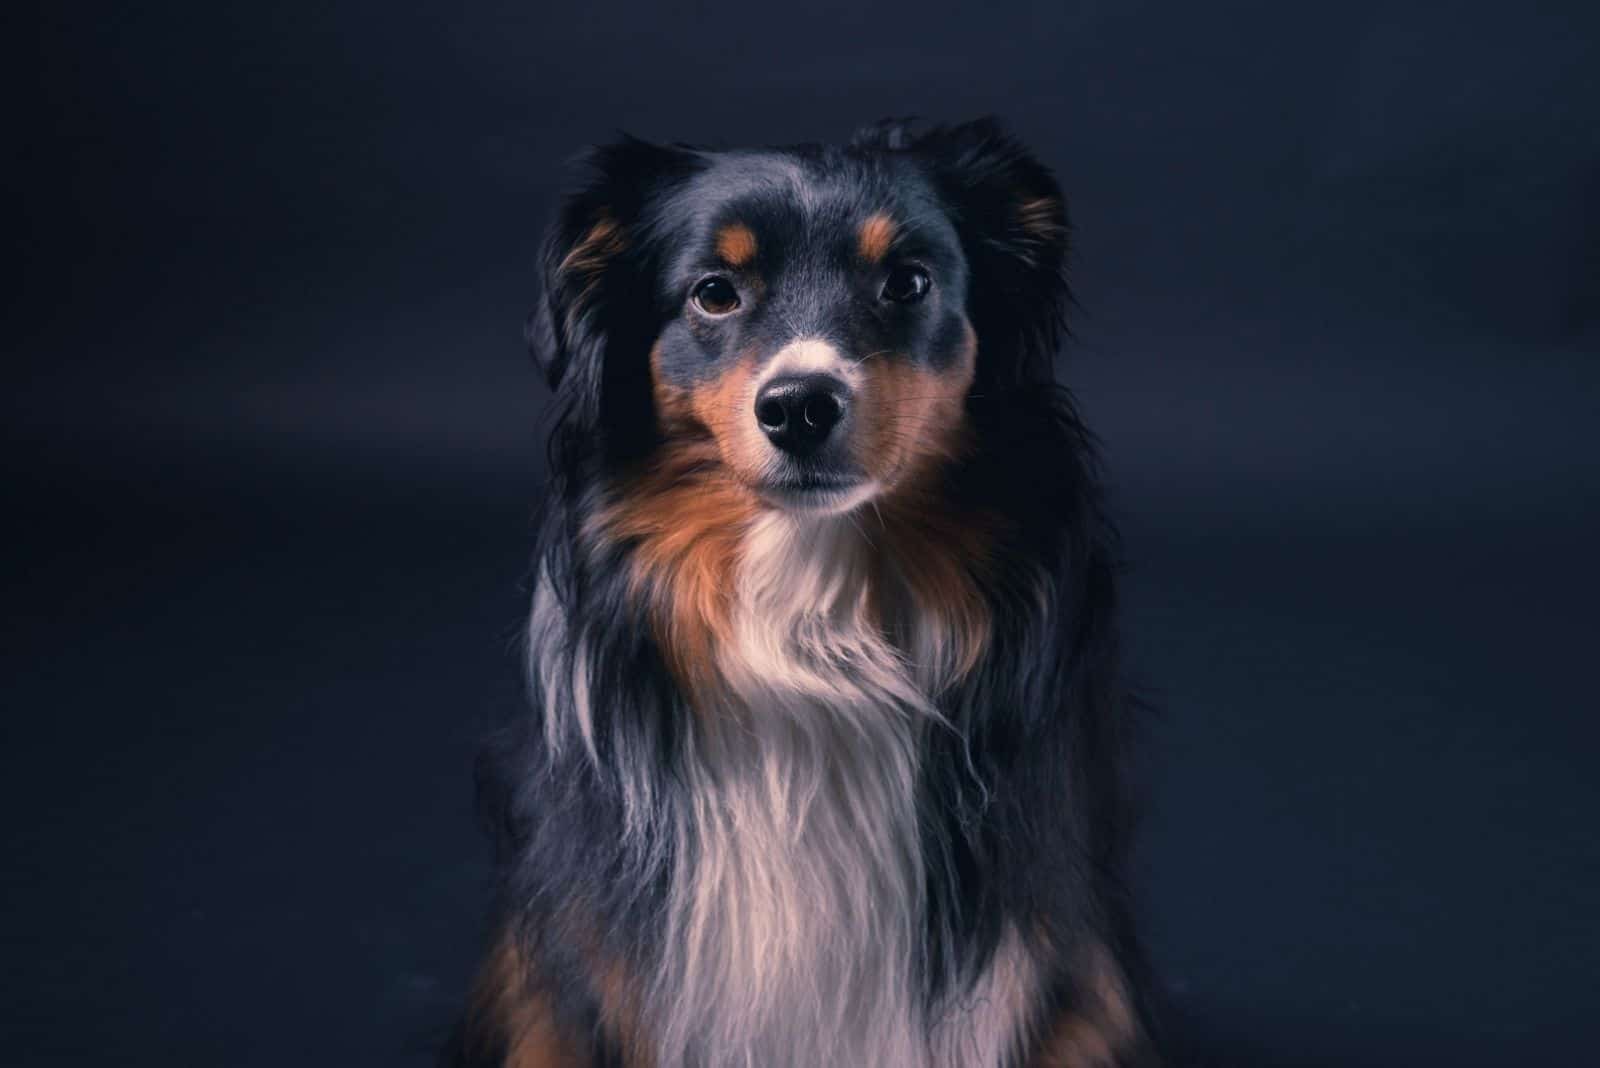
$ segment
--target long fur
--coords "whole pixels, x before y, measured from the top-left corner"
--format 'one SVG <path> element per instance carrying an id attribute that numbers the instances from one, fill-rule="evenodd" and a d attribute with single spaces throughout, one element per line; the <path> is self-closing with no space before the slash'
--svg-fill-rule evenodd
<path id="1" fill-rule="evenodd" d="M 570 200 L 550 238 L 545 299 L 530 323 L 530 342 L 559 391 L 551 492 L 539 543 L 527 645 L 531 712 L 508 726 L 484 759 L 482 797 L 496 832 L 501 878 L 496 951 L 448 1059 L 457 1065 L 650 1065 L 661 1068 L 809 1065 L 1001 1068 L 1152 1064 L 1147 994 L 1123 879 L 1131 820 L 1126 771 L 1136 709 L 1120 678 L 1114 587 L 1118 541 L 1102 510 L 1092 443 L 1052 366 L 1064 302 L 1065 215 L 1052 177 L 989 122 L 915 133 L 899 123 L 875 127 L 844 150 L 797 149 L 806 166 L 901 158 L 923 166 L 957 227 L 972 280 L 966 309 L 979 352 L 959 442 L 893 499 L 843 515 L 808 516 L 750 506 L 705 445 L 663 431 L 662 398 L 638 372 L 666 313 L 648 300 L 666 252 L 652 246 L 651 194 L 695 174 L 703 154 L 628 141 L 599 152 L 590 186 Z"/>

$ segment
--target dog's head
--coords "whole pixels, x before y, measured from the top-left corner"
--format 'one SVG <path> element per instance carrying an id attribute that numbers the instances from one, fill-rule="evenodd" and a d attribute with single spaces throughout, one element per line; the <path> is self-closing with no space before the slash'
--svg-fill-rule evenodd
<path id="1" fill-rule="evenodd" d="M 594 152 L 590 184 L 567 201 L 547 246 L 544 300 L 531 323 L 531 346 L 553 385 L 563 392 L 603 461 L 633 463 L 665 443 L 699 440 L 709 457 L 766 506 L 796 511 L 843 511 L 911 483 L 960 450 L 966 434 L 968 398 L 1047 376 L 1066 295 L 1062 276 L 1067 230 L 1064 202 L 1049 172 L 988 121 L 912 134 L 897 123 L 872 128 L 847 146 L 713 152 L 627 140 Z"/>

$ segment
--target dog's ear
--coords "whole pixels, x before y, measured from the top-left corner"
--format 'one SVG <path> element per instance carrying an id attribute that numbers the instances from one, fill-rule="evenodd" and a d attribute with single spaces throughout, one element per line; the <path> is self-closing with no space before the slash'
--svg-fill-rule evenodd
<path id="1" fill-rule="evenodd" d="M 599 398 L 608 348 L 641 343 L 640 360 L 653 340 L 654 297 L 648 236 L 650 207 L 666 186 L 696 170 L 698 155 L 687 147 L 654 145 L 628 136 L 618 141 L 592 150 L 584 158 L 585 179 L 581 187 L 566 198 L 545 240 L 540 297 L 526 325 L 526 339 L 533 357 L 553 389 L 575 376 L 582 381 L 566 383 L 584 395 Z"/>
<path id="2" fill-rule="evenodd" d="M 991 118 L 953 126 L 936 128 L 909 141 L 909 148 L 924 159 L 953 216 L 970 266 L 968 309 L 980 342 L 979 373 L 997 375 L 1000 382 L 1049 378 L 1070 298 L 1065 276 L 1069 226 L 1064 196 L 1052 173 Z M 907 145 L 903 130 L 893 137 Z"/>

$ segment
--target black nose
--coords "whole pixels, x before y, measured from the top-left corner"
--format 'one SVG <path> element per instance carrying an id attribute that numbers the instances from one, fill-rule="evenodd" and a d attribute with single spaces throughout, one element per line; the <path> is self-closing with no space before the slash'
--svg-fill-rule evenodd
<path id="1" fill-rule="evenodd" d="M 843 417 L 849 390 L 839 379 L 823 374 L 778 377 L 762 388 L 756 397 L 755 412 L 757 421 L 774 445 L 792 455 L 804 455 L 818 449 Z"/>

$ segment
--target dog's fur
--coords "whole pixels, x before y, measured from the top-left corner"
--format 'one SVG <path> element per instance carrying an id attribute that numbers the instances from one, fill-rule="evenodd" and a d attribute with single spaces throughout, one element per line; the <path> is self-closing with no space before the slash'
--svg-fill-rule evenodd
<path id="1" fill-rule="evenodd" d="M 1143 979 L 1122 882 L 1129 822 L 1125 770 L 1135 704 L 1121 686 L 1114 620 L 1115 535 L 1102 514 L 1090 441 L 1052 367 L 1065 305 L 1066 206 L 1051 174 L 989 121 L 916 133 L 901 123 L 872 127 L 847 146 L 716 152 L 626 140 L 594 152 L 587 186 L 567 200 L 548 240 L 542 303 L 530 322 L 530 345 L 559 395 L 551 496 L 538 550 L 528 644 L 532 713 L 514 724 L 485 760 L 485 801 L 497 827 L 502 878 L 497 938 L 449 1057 L 457 1065 L 741 1068 L 791 1065 L 860 1068 L 1085 1068 L 1153 1063 Z M 751 411 L 760 384 L 785 371 L 828 372 L 852 398 L 828 469 L 792 466 L 764 437 Z M 926 297 L 897 304 L 881 292 L 886 272 L 906 263 L 930 278 Z M 708 272 L 738 288 L 737 311 L 708 316 L 692 294 Z"/>

